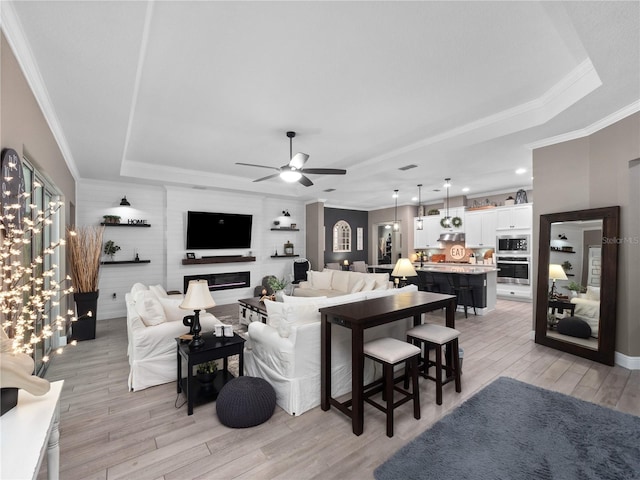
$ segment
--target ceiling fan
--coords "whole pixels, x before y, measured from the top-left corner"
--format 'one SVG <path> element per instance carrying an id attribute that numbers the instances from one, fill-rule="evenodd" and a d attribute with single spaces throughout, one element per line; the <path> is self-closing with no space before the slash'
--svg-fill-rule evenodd
<path id="1" fill-rule="evenodd" d="M 297 134 L 289 130 L 286 134 L 290 142 L 290 160 L 288 164 L 279 168 L 269 166 L 246 163 L 236 162 L 236 165 L 250 166 L 255 167 L 272 169 L 278 172 L 255 180 L 253 182 L 258 182 L 279 176 L 286 182 L 298 182 L 307 187 L 314 184 L 305 174 L 340 175 L 346 174 L 346 170 L 342 169 L 326 168 L 302 168 L 308 159 L 309 155 L 299 152 L 293 155 L 292 150 L 292 140 Z"/>

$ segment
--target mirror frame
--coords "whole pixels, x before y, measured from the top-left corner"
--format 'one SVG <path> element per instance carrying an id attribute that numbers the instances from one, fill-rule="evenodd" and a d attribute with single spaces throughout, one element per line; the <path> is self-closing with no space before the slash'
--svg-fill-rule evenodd
<path id="1" fill-rule="evenodd" d="M 616 321 L 617 287 L 617 272 L 619 229 L 619 206 L 608 207 L 540 215 L 539 249 L 538 260 L 538 275 L 536 303 L 535 343 L 543 345 L 585 358 L 609 365 L 614 366 Z M 583 221 L 588 220 L 602 220 L 602 262 L 600 296 L 600 312 L 598 342 L 598 350 L 595 350 L 547 336 L 547 322 L 549 281 L 548 274 L 550 255 L 551 225 L 558 222 Z"/>

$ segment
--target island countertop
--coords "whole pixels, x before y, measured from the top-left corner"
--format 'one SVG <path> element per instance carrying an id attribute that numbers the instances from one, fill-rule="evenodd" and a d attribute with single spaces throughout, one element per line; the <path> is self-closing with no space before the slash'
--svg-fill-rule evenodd
<path id="1" fill-rule="evenodd" d="M 458 264 L 460 263 L 425 263 L 422 268 L 414 264 L 414 267 L 418 273 L 421 271 L 430 272 L 460 274 L 480 275 L 498 271 L 497 265 Z M 379 270 L 392 271 L 395 266 L 391 264 L 386 265 L 371 265 L 368 267 L 374 271 L 374 272 Z"/>

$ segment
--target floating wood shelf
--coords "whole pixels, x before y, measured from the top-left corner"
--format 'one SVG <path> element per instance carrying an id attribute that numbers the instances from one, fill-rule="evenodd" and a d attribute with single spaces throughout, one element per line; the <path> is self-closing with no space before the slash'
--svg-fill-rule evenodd
<path id="1" fill-rule="evenodd" d="M 300 256 L 295 254 L 291 255 L 292 254 L 288 255 L 271 255 L 271 258 L 291 258 L 298 257 Z"/>
<path id="2" fill-rule="evenodd" d="M 104 222 L 99 224 L 102 226 L 113 227 L 149 227 L 152 225 L 148 224 L 138 223 L 134 224 L 122 223 L 106 223 Z"/>
<path id="3" fill-rule="evenodd" d="M 182 262 L 183 265 L 205 264 L 226 263 L 247 262 L 252 262 L 256 260 L 256 256 L 218 256 L 214 257 L 195 259 L 183 259 Z"/>
<path id="4" fill-rule="evenodd" d="M 131 260 L 127 261 L 105 261 L 99 263 L 102 265 L 125 264 L 146 264 L 150 263 L 150 260 Z"/>
<path id="5" fill-rule="evenodd" d="M 271 231 L 299 231 L 299 229 L 298 228 L 282 227 L 280 228 L 271 228 Z"/>

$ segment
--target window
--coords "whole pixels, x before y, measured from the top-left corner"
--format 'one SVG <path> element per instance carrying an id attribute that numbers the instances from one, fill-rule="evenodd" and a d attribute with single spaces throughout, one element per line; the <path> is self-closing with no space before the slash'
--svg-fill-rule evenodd
<path id="1" fill-rule="evenodd" d="M 344 220 L 340 220 L 334 225 L 333 230 L 333 252 L 351 252 L 351 237 L 352 239 L 351 229 L 350 225 Z"/>

